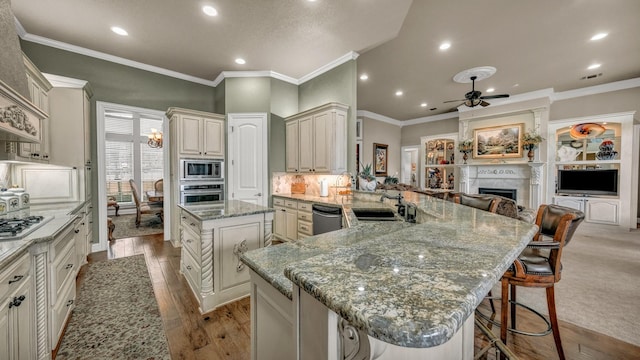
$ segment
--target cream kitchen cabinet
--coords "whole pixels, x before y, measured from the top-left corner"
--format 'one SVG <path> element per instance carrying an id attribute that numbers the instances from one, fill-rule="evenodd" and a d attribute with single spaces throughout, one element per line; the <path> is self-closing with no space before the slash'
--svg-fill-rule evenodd
<path id="1" fill-rule="evenodd" d="M 620 225 L 620 217 L 619 213 L 621 207 L 619 199 L 597 198 L 574 197 L 568 196 L 558 196 L 553 198 L 554 204 L 573 208 L 585 212 L 585 222 L 613 225 Z"/>
<path id="2" fill-rule="evenodd" d="M 76 292 L 76 284 L 75 280 L 78 270 L 78 260 L 76 252 L 75 227 L 70 223 L 65 229 L 60 232 L 49 246 L 49 297 L 48 302 L 50 306 L 50 342 L 51 350 L 56 348 L 62 335 L 67 320 L 75 306 Z"/>
<path id="3" fill-rule="evenodd" d="M 183 247 L 181 257 L 181 270 L 188 282 L 199 304 L 201 314 L 209 312 L 220 306 L 249 295 L 249 271 L 239 259 L 244 252 L 265 246 L 265 238 L 270 236 L 273 218 L 272 212 L 266 208 L 262 208 L 267 212 L 261 213 L 250 211 L 245 214 L 239 213 L 212 219 L 199 218 L 181 208 L 180 236 Z M 223 214 L 228 215 L 231 210 L 224 209 Z M 240 200 L 230 207 L 237 207 Z"/>
<path id="4" fill-rule="evenodd" d="M 286 168 L 287 172 L 308 173 L 340 173 L 347 170 L 347 118 L 348 106 L 337 103 L 329 103 L 286 118 Z"/>
<path id="5" fill-rule="evenodd" d="M 313 203 L 302 201 L 298 201 L 287 198 L 273 197 L 273 205 L 275 210 L 274 221 L 274 235 L 279 239 L 283 241 L 294 241 L 309 236 L 313 235 L 313 228 L 311 207 Z"/>
<path id="6" fill-rule="evenodd" d="M 224 158 L 225 154 L 225 126 L 224 115 L 217 114 L 185 109 L 175 108 L 171 108 L 167 111 L 167 115 L 174 124 L 171 126 L 172 132 L 172 138 L 177 141 L 177 152 L 180 157 L 191 158 Z"/>
<path id="7" fill-rule="evenodd" d="M 275 211 L 274 216 L 274 229 L 273 233 L 278 239 L 285 240 L 286 238 L 286 209 L 284 206 L 284 199 L 273 197 L 273 206 Z"/>
<path id="8" fill-rule="evenodd" d="M 54 75 L 46 75 L 53 86 L 49 94 L 50 106 L 50 119 L 52 125 L 50 129 L 51 141 L 51 146 L 50 162 L 57 165 L 72 167 L 79 169 L 85 169 L 85 165 L 90 164 L 91 159 L 89 142 L 90 124 L 90 99 L 93 94 L 88 82 Z"/>
<path id="9" fill-rule="evenodd" d="M 18 359 L 30 360 L 35 358 L 35 304 L 33 280 L 31 274 L 31 255 L 26 252 L 0 272 L 0 354 L 0 358 L 9 360 Z"/>
<path id="10" fill-rule="evenodd" d="M 23 54 L 24 63 L 26 70 L 26 74 L 29 93 L 32 103 L 44 113 L 49 114 L 49 92 L 52 87 L 51 83 L 46 79 L 35 65 Z M 50 118 L 44 118 L 40 123 L 40 127 L 38 130 L 38 135 L 40 139 L 40 143 L 18 143 L 18 156 L 25 159 L 41 161 L 47 163 L 49 159 L 51 151 L 50 146 Z"/>

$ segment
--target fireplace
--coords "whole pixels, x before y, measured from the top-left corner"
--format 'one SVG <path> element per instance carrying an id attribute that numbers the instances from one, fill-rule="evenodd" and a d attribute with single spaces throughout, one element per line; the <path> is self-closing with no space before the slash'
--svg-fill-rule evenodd
<path id="1" fill-rule="evenodd" d="M 513 200 L 517 202 L 517 189 L 512 189 L 490 188 L 484 188 L 480 187 L 478 190 L 478 193 L 481 194 L 497 195 L 512 199 Z"/>

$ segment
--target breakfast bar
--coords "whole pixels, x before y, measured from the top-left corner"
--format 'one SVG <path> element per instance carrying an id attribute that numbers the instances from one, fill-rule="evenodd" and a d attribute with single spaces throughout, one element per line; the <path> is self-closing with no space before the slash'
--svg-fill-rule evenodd
<path id="1" fill-rule="evenodd" d="M 332 358 L 336 356 L 369 354 L 366 358 L 419 358 L 456 359 L 473 357 L 473 311 L 538 230 L 536 225 L 415 193 L 404 192 L 405 200 L 417 206 L 417 223 L 394 221 L 361 222 L 354 218 L 352 208 L 380 207 L 380 194 L 356 193 L 351 203 L 342 205 L 347 216 L 351 217 L 349 228 L 244 253 L 241 259 L 251 268 L 252 292 L 252 358 Z M 265 319 L 281 326 L 279 336 L 290 335 L 290 348 L 270 346 L 270 332 L 265 329 Z M 386 206 L 393 207 L 393 203 L 385 199 Z"/>

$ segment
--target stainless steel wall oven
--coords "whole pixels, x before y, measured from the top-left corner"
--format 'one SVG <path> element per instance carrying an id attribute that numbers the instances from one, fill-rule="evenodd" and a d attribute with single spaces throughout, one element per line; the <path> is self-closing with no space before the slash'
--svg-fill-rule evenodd
<path id="1" fill-rule="evenodd" d="M 180 203 L 186 205 L 201 202 L 219 201 L 224 200 L 224 183 L 184 182 L 180 186 Z"/>

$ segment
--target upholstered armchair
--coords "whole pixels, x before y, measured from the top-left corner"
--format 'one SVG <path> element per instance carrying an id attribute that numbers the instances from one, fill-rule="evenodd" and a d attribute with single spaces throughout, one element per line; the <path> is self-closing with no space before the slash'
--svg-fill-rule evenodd
<path id="1" fill-rule="evenodd" d="M 136 206 L 136 222 L 135 220 L 136 227 L 139 227 L 141 220 L 142 214 L 154 214 L 161 218 L 159 219 L 163 222 L 163 207 L 159 205 L 150 204 L 147 202 L 141 202 L 140 192 L 134 180 L 130 179 L 129 181 L 133 195 Z"/>

